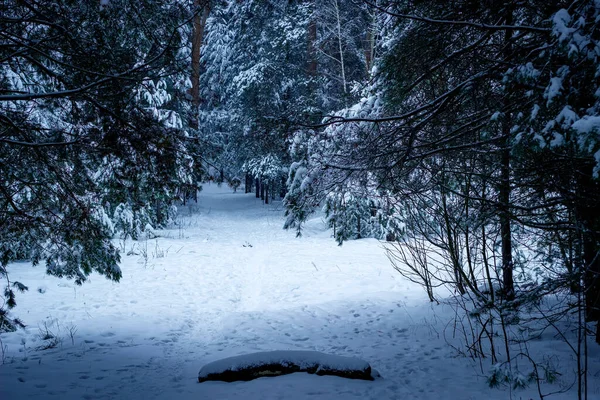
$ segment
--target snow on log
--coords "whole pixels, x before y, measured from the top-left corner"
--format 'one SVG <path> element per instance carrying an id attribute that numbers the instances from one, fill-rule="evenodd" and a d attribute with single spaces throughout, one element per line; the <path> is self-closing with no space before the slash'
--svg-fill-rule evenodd
<path id="1" fill-rule="evenodd" d="M 204 366 L 199 370 L 198 382 L 213 381 L 223 381 L 227 382 L 242 381 L 247 381 L 266 376 L 276 376 L 299 372 L 321 375 L 333 375 L 353 379 L 374 380 L 369 363 L 356 358 L 331 355 L 313 351 L 285 351 L 261 352 L 231 357 L 215 361 Z"/>

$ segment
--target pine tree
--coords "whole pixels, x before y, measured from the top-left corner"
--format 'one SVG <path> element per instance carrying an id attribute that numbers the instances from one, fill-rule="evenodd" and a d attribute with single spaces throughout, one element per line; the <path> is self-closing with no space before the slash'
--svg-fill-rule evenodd
<path id="1" fill-rule="evenodd" d="M 0 186 L 0 273 L 10 284 L 4 292 L 5 304 L 0 311 L 1 329 L 12 329 L 16 325 L 6 312 L 15 305 L 14 289 L 25 289 L 24 285 L 9 282 L 7 267 L 13 260 L 28 259 L 35 264 L 44 264 L 49 274 L 73 279 L 80 285 L 93 270 L 115 281 L 120 279 L 119 253 L 110 240 L 116 228 L 139 230 L 144 223 L 165 224 L 177 186 L 190 183 L 194 160 L 189 154 L 184 124 L 177 105 L 183 92 L 181 85 L 181 54 L 185 53 L 183 33 L 193 14 L 176 0 L 165 2 L 113 0 L 107 2 L 62 0 L 53 2 L 7 1 L 0 6 L 2 37 L 0 75 L 0 172 L 4 178 Z M 128 211 L 133 213 L 137 226 L 121 226 Z M 116 222 L 111 217 L 116 209 L 120 209 Z"/>

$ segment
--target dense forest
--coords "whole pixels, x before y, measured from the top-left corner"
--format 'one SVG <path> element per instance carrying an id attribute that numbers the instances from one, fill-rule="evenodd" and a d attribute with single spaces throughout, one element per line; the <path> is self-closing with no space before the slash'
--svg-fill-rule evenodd
<path id="1" fill-rule="evenodd" d="M 203 182 L 211 180 L 254 193 L 266 203 L 282 198 L 286 213 L 285 227 L 302 234 L 303 223 L 315 212 L 323 212 L 337 242 L 363 238 L 380 238 L 396 271 L 423 287 L 432 303 L 455 295 L 460 313 L 469 321 L 467 354 L 510 364 L 509 331 L 543 321 L 544 329 L 559 326 L 561 319 L 579 316 L 577 354 L 583 356 L 588 337 L 600 344 L 600 323 L 600 299 L 600 2 L 596 0 L 449 1 L 441 0 L 193 0 L 55 0 L 9 0 L 0 3 L 0 276 L 6 282 L 0 305 L 0 331 L 18 329 L 18 292 L 27 290 L 27 282 L 10 281 L 7 265 L 27 259 L 55 276 L 70 278 L 81 285 L 93 271 L 118 282 L 120 253 L 113 239 L 146 237 L 174 222 L 178 206 L 194 199 Z M 565 293 L 569 300 L 548 310 L 540 302 L 545 295 Z M 521 310 L 537 310 L 538 317 L 523 317 Z M 582 360 L 580 378 L 586 378 Z"/>

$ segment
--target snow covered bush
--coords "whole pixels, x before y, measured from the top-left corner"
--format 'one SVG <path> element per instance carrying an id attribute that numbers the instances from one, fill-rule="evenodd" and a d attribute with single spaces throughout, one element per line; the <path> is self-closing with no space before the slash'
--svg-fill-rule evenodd
<path id="1" fill-rule="evenodd" d="M 142 208 L 134 212 L 130 205 L 121 203 L 116 208 L 114 212 L 113 223 L 115 229 L 120 235 L 122 239 L 126 239 L 130 237 L 136 241 L 141 236 L 143 232 L 147 230 L 153 232 L 154 228 L 152 226 L 153 219 L 149 216 L 151 215 L 146 208 Z"/>

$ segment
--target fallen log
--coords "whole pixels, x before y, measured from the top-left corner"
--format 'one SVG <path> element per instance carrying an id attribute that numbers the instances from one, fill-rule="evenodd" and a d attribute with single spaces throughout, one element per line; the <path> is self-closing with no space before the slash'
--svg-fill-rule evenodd
<path id="1" fill-rule="evenodd" d="M 205 365 L 199 370 L 198 382 L 213 381 L 223 381 L 227 382 L 242 381 L 247 381 L 262 377 L 271 377 L 300 372 L 304 372 L 319 375 L 332 375 L 351 379 L 374 380 L 370 366 L 367 362 L 357 358 L 331 355 L 315 351 L 285 351 L 261 352 L 231 357 L 215 361 Z"/>

